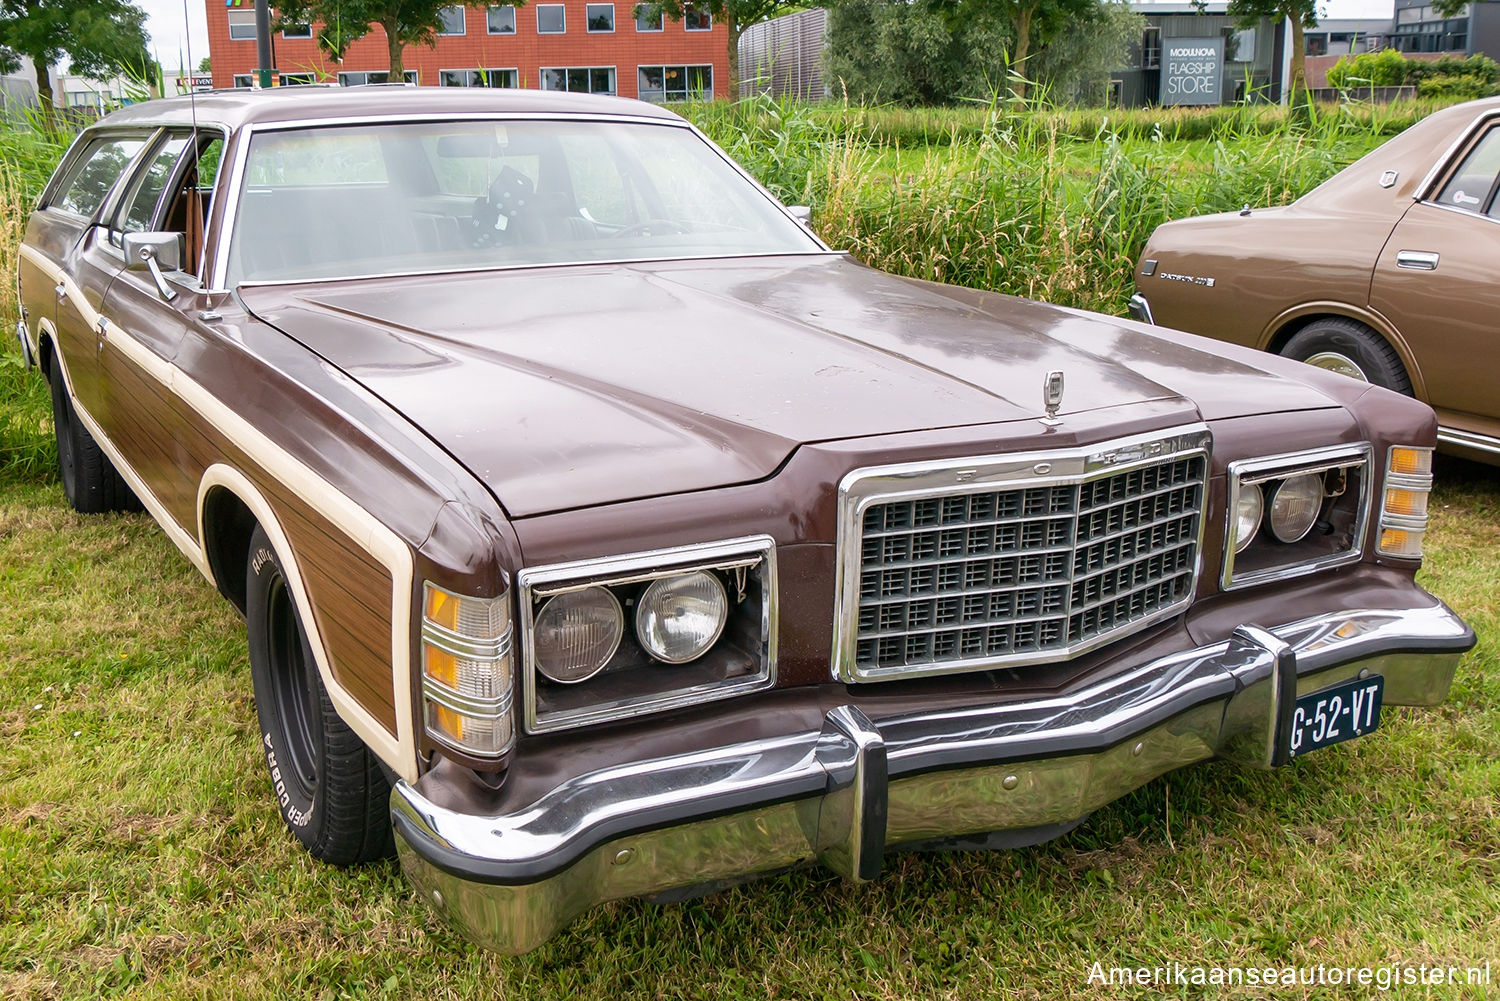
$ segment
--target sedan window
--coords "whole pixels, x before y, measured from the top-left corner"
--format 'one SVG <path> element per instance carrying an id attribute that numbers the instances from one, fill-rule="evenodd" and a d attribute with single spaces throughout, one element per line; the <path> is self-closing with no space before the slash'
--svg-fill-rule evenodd
<path id="1" fill-rule="evenodd" d="M 134 189 L 122 205 L 110 234 L 111 243 L 121 246 L 121 232 L 143 232 L 151 229 L 162 193 L 167 185 L 190 138 L 186 133 L 167 137 L 135 182 Z"/>
<path id="2" fill-rule="evenodd" d="M 251 140 L 228 256 L 227 284 L 554 264 L 820 252 L 815 240 L 696 133 L 681 126 L 589 121 L 472 121 L 347 126 L 257 133 Z"/>
<path id="3" fill-rule="evenodd" d="M 1495 191 L 1500 173 L 1500 127 L 1493 127 L 1482 137 L 1444 187 L 1438 199 L 1439 204 L 1481 214 L 1488 212 L 1492 216 L 1496 214 Z"/>

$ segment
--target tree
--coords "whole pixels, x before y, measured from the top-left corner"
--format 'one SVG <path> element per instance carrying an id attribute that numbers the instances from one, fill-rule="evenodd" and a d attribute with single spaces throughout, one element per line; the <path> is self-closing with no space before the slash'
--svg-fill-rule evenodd
<path id="1" fill-rule="evenodd" d="M 404 49 L 410 45 L 432 46 L 435 42 L 443 8 L 455 5 L 449 0 L 283 0 L 277 6 L 276 31 L 288 25 L 321 25 L 316 36 L 320 47 L 339 63 L 350 44 L 369 33 L 372 26 L 379 25 L 386 33 L 389 56 L 389 79 L 398 82 L 405 78 Z"/>
<path id="2" fill-rule="evenodd" d="M 1027 63 L 1049 45 L 1068 24 L 1090 16 L 1099 0 L 954 0 L 952 7 L 958 16 L 970 16 L 982 12 L 1010 26 L 1014 42 L 1010 54 L 1010 87 L 1013 95 L 1020 101 L 1026 98 L 1034 71 Z"/>
<path id="3" fill-rule="evenodd" d="M 842 0 L 829 10 L 825 76 L 852 101 L 871 104 L 895 103 L 925 105 L 950 103 L 966 98 L 985 98 L 996 82 L 1005 78 L 1004 52 L 1010 41 L 1003 27 L 985 19 L 949 17 L 936 3 L 925 0 Z"/>
<path id="4" fill-rule="evenodd" d="M 199 61 L 196 72 L 199 74 L 207 74 L 211 73 L 211 60 L 209 56 L 205 56 Z"/>
<path id="5" fill-rule="evenodd" d="M 22 56 L 30 59 L 34 68 L 40 109 L 47 129 L 55 128 L 54 99 L 51 83 L 51 68 L 66 56 L 76 74 L 100 80 L 120 72 L 141 80 L 147 78 L 151 64 L 147 52 L 146 13 L 125 0 L 0 0 L 0 72 L 15 72 Z"/>
<path id="6" fill-rule="evenodd" d="M 823 4 L 801 0 L 686 0 L 659 0 L 652 2 L 637 4 L 636 11 L 643 13 L 660 12 L 669 19 L 681 22 L 689 12 L 706 12 L 713 18 L 725 24 L 728 34 L 727 51 L 729 74 L 729 92 L 731 99 L 739 96 L 739 65 L 738 50 L 739 40 L 745 29 L 756 23 L 787 13 Z"/>
<path id="7" fill-rule="evenodd" d="M 1107 100 L 1109 82 L 1114 71 L 1129 64 L 1129 47 L 1140 42 L 1146 19 L 1131 10 L 1126 0 L 1100 0 L 1087 16 L 1070 22 L 1052 42 L 1033 59 L 1033 71 L 1026 75 L 1045 85 L 1051 102 L 1099 106 Z"/>
<path id="8" fill-rule="evenodd" d="M 1306 90 L 1305 61 L 1305 29 L 1317 26 L 1316 0 L 1230 0 L 1227 11 L 1243 27 L 1252 27 L 1265 17 L 1276 23 L 1286 18 L 1291 24 L 1290 48 L 1291 52 L 1289 79 L 1286 84 L 1289 104 L 1298 104 L 1298 94 Z"/>

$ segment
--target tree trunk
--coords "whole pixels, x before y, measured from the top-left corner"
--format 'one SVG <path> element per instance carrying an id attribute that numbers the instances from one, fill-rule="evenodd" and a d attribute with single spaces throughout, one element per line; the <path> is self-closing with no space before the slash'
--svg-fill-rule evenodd
<path id="1" fill-rule="evenodd" d="M 34 57 L 34 62 L 39 108 L 43 125 L 46 131 L 50 133 L 57 131 L 54 97 L 50 79 L 50 66 L 43 61 Z"/>
<path id="2" fill-rule="evenodd" d="M 1028 81 L 1025 75 L 1025 63 L 1030 51 L 1030 29 L 1035 7 L 1030 5 L 1018 8 L 1012 23 L 1016 33 L 1016 40 L 1009 69 L 1010 75 L 1010 86 L 1013 96 L 1019 101 L 1026 100 L 1028 89 Z"/>
<path id="3" fill-rule="evenodd" d="M 1301 93 L 1306 89 L 1305 68 L 1305 48 L 1304 29 L 1300 19 L 1294 15 L 1289 19 L 1291 24 L 1291 57 L 1289 71 L 1289 105 L 1295 105 Z"/>
<path id="4" fill-rule="evenodd" d="M 398 24 L 396 18 L 394 16 L 380 22 L 387 35 L 389 58 L 389 74 L 388 81 L 393 82 L 404 82 L 404 46 L 398 35 Z"/>
<path id="5" fill-rule="evenodd" d="M 740 99 L 740 79 L 738 46 L 743 28 L 737 19 L 726 8 L 725 15 L 726 24 L 728 35 L 728 66 L 729 86 L 728 97 L 731 101 Z"/>

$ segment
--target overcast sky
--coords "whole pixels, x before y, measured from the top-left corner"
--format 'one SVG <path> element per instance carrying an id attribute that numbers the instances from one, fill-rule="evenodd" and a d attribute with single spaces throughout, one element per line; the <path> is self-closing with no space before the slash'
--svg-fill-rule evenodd
<path id="1" fill-rule="evenodd" d="M 187 0 L 184 8 L 184 0 L 135 0 L 148 16 L 148 27 L 155 56 L 169 73 L 177 71 L 179 59 L 190 72 L 208 53 L 205 2 L 221 2 L 221 0 Z M 1357 18 L 1389 18 L 1393 12 L 1393 0 L 1322 0 L 1319 4 L 1320 17 L 1324 19 Z"/>

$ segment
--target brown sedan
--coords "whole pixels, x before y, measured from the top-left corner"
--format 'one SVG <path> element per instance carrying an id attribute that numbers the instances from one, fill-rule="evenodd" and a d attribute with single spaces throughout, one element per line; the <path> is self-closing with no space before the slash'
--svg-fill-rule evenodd
<path id="1" fill-rule="evenodd" d="M 1401 392 L 1430 403 L 1438 413 L 1441 448 L 1489 463 L 1500 463 L 1500 395 L 1495 394 L 1493 369 L 1500 312 L 1500 97 L 1447 108 L 1411 127 L 1289 206 L 1179 220 L 1157 228 L 1139 261 L 1132 311 L 1137 318 L 1280 354 Z"/>
<path id="2" fill-rule="evenodd" d="M 1382 705 L 1439 703 L 1474 633 L 1417 583 L 1436 423 L 1424 403 L 1296 363 L 1139 324 L 881 274 L 829 249 L 698 132 L 671 112 L 635 102 L 532 92 L 312 88 L 150 102 L 113 114 L 80 136 L 39 200 L 20 252 L 23 349 L 50 382 L 66 497 L 85 512 L 142 504 L 210 583 L 243 612 L 269 784 L 289 829 L 316 858 L 346 865 L 396 852 L 425 899 L 476 940 L 510 952 L 531 949 L 591 904 L 630 895 L 684 895 L 814 861 L 857 881 L 877 877 L 888 850 L 1025 845 L 1064 833 L 1100 806 L 1169 770 L 1217 755 L 1265 769 L 1378 728 Z"/>

